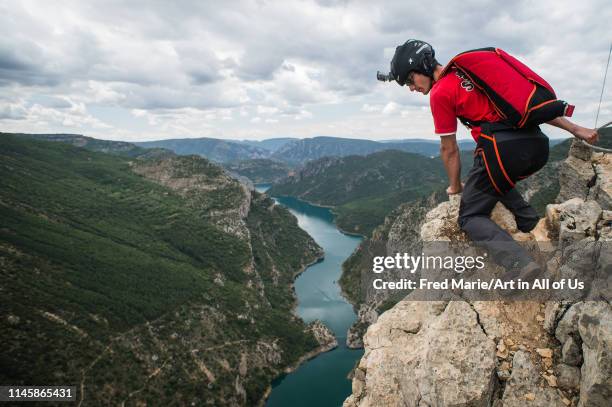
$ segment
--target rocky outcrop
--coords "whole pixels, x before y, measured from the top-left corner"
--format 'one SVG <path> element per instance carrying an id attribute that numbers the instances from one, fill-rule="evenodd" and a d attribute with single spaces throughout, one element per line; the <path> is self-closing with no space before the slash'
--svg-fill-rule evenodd
<path id="1" fill-rule="evenodd" d="M 329 351 L 337 347 L 338 343 L 336 338 L 330 328 L 327 327 L 321 320 L 315 320 L 307 325 L 306 331 L 311 333 L 319 344 L 318 348 L 309 353 L 302 357 L 300 362 L 311 358 L 321 353 Z"/>
<path id="2" fill-rule="evenodd" d="M 446 301 L 415 301 L 415 291 L 380 316 L 364 335 L 365 352 L 354 372 L 352 394 L 344 401 L 344 407 L 385 406 L 582 406 L 607 406 L 612 395 L 612 307 L 610 303 L 610 279 L 612 275 L 610 183 L 612 172 L 608 155 L 592 153 L 574 145 L 566 162 L 562 163 L 561 192 L 557 204 L 549 205 L 545 216 L 531 233 L 519 233 L 511 213 L 498 204 L 491 217 L 518 241 L 547 242 L 548 249 L 536 259 L 554 277 L 580 277 L 591 282 L 585 291 L 586 300 L 577 302 L 567 301 L 542 303 L 535 301 L 477 301 L 463 296 Z M 452 197 L 427 213 L 420 229 L 421 241 L 444 241 L 459 245 L 468 239 L 457 227 L 458 197 Z"/>
<path id="3" fill-rule="evenodd" d="M 382 315 L 376 323 L 369 328 L 364 339 L 366 352 L 358 366 L 353 381 L 353 393 L 343 405 L 378 406 L 420 406 L 424 405 L 489 406 L 493 392 L 496 360 L 495 355 L 495 343 L 489 339 L 478 322 L 477 315 L 468 303 L 460 301 L 442 302 L 419 302 L 403 301 Z"/>
<path id="4" fill-rule="evenodd" d="M 378 318 L 378 314 L 375 303 L 366 303 L 361 305 L 357 313 L 357 320 L 348 330 L 346 342 L 347 346 L 352 349 L 364 348 L 363 339 L 363 335 L 365 334 L 367 327 L 376 322 Z"/>
<path id="5" fill-rule="evenodd" d="M 373 276 L 371 272 L 373 256 L 385 256 L 402 252 L 412 252 L 417 253 L 421 250 L 420 231 L 425 219 L 426 213 L 440 202 L 440 194 L 432 194 L 429 198 L 401 205 L 387 216 L 384 223 L 374 230 L 371 237 L 362 243 L 343 266 L 343 273 L 340 282 L 344 294 L 355 307 L 357 314 L 357 320 L 350 328 L 347 335 L 347 346 L 351 348 L 363 348 L 363 336 L 368 326 L 375 322 L 379 314 L 388 308 L 388 304 L 394 304 L 401 298 L 391 298 L 389 291 L 373 290 L 370 281 Z M 383 272 L 382 277 L 389 277 Z"/>
<path id="6" fill-rule="evenodd" d="M 188 200 L 191 206 L 202 211 L 202 216 L 207 218 L 225 232 L 232 234 L 246 241 L 249 241 L 249 232 L 244 219 L 248 216 L 251 200 L 251 192 L 248 186 L 235 180 L 220 167 L 198 156 L 178 156 L 157 160 L 136 160 L 131 163 L 133 171 L 155 182 L 170 188 Z"/>
<path id="7" fill-rule="evenodd" d="M 559 176 L 561 187 L 557 202 L 563 202 L 572 198 L 577 197 L 586 200 L 595 200 L 602 208 L 610 208 L 612 205 L 612 177 L 609 176 L 612 172 L 612 157 L 608 154 L 594 152 L 579 141 L 574 141 L 570 149 L 569 155 L 561 167 Z"/>
<path id="8" fill-rule="evenodd" d="M 556 339 L 561 343 L 561 363 L 556 367 L 564 377 L 564 385 L 576 390 L 579 388 L 580 406 L 607 406 L 612 395 L 612 322 L 612 307 L 608 302 L 602 301 L 596 302 L 580 302 L 571 306 L 559 322 L 555 332 Z M 573 370 L 574 374 L 570 374 Z"/>
<path id="9" fill-rule="evenodd" d="M 558 393 L 553 385 L 554 382 L 551 375 L 542 375 L 548 378 L 543 386 L 540 386 L 540 370 L 532 359 L 533 355 L 526 351 L 518 351 L 514 356 L 512 360 L 512 374 L 507 383 L 502 399 L 502 406 L 507 407 L 542 406 L 543 407 L 565 407 L 569 400 Z"/>

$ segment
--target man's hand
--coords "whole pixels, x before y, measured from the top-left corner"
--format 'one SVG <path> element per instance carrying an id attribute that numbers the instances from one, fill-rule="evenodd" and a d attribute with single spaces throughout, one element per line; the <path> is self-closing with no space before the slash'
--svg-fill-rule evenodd
<path id="1" fill-rule="evenodd" d="M 556 127 L 560 128 L 569 132 L 577 138 L 582 140 L 591 145 L 597 143 L 599 136 L 595 130 L 586 128 L 578 125 L 572 122 L 564 117 L 558 117 L 546 123 Z"/>
<path id="2" fill-rule="evenodd" d="M 446 191 L 448 195 L 452 195 L 461 193 L 463 189 L 464 185 L 464 183 L 462 183 L 458 186 L 449 186 Z"/>
<path id="3" fill-rule="evenodd" d="M 598 142 L 599 136 L 596 130 L 587 128 L 580 126 L 576 126 L 576 129 L 572 132 L 574 136 L 592 145 Z"/>

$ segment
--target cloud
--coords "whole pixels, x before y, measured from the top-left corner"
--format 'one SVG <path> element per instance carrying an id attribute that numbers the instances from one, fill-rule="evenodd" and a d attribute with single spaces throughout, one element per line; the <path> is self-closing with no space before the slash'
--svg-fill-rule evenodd
<path id="1" fill-rule="evenodd" d="M 579 123 L 594 120 L 609 43 L 608 26 L 612 12 L 606 1 L 575 2 L 568 0 L 519 1 L 511 2 L 477 0 L 428 2 L 384 1 L 379 2 L 318 0 L 273 2 L 254 0 L 239 0 L 225 4 L 198 1 L 164 2 L 103 0 L 46 2 L 24 1 L 0 4 L 0 126 L 7 129 L 45 129 L 45 125 L 67 130 L 77 128 L 101 135 L 105 126 L 112 126 L 116 132 L 136 139 L 142 134 L 170 137 L 164 132 L 235 137 L 242 135 L 334 134 L 340 129 L 350 129 L 356 135 L 377 137 L 381 128 L 388 134 L 418 133 L 421 137 L 431 130 L 431 117 L 424 114 L 414 121 L 415 113 L 428 106 L 428 99 L 393 84 L 376 82 L 375 71 L 387 69 L 395 47 L 410 38 L 425 39 L 434 46 L 438 60 L 443 64 L 459 51 L 486 46 L 502 47 L 530 65 L 553 85 L 559 97 L 577 105 L 576 115 Z M 127 122 L 98 115 L 104 108 L 123 113 Z M 612 90 L 605 91 L 602 111 L 608 111 Z M 80 105 L 81 113 L 71 109 Z"/>
<path id="2" fill-rule="evenodd" d="M 0 119 L 13 120 L 22 120 L 26 118 L 27 114 L 27 110 L 23 106 L 16 104 L 8 104 L 0 107 Z"/>
<path id="3" fill-rule="evenodd" d="M 398 112 L 398 111 L 400 107 L 397 103 L 393 102 L 388 102 L 382 110 L 381 112 L 385 115 L 390 115 L 395 113 Z"/>
<path id="4" fill-rule="evenodd" d="M 366 104 L 363 105 L 361 109 L 363 112 L 374 113 L 381 112 L 383 108 L 383 106 L 381 105 L 371 105 L 366 103 Z"/>

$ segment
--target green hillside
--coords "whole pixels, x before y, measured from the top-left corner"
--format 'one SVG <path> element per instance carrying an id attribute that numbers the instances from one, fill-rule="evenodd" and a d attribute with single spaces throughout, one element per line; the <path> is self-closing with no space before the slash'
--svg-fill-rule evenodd
<path id="1" fill-rule="evenodd" d="M 291 285 L 299 269 L 320 255 L 319 247 L 297 225 L 296 218 L 264 196 L 254 193 L 247 202 L 248 214 L 243 222 L 249 233 L 244 237 L 206 216 L 214 207 L 229 211 L 245 202 L 238 183 L 225 176 L 221 169 L 198 157 L 134 159 L 94 152 L 61 143 L 52 143 L 4 134 L 0 138 L 0 261 L 1 266 L 0 339 L 3 345 L 0 355 L 0 382 L 21 385 L 75 385 L 87 405 L 177 404 L 254 405 L 274 377 L 317 344 L 311 333 L 304 333 L 305 324 L 290 313 L 295 301 Z M 157 171 L 172 187 L 162 186 L 132 171 L 143 166 Z M 222 188 L 202 184 L 207 179 L 217 180 L 226 177 Z"/>
<path id="2" fill-rule="evenodd" d="M 351 156 L 339 158 L 324 158 L 307 164 L 292 177 L 287 178 L 276 184 L 267 192 L 271 195 L 290 195 L 313 203 L 334 207 L 334 211 L 337 215 L 336 221 L 339 227 L 345 231 L 367 235 L 378 225 L 382 223 L 386 215 L 401 203 L 429 195 L 435 190 L 444 189 L 447 185 L 447 177 L 440 158 L 429 158 L 422 155 L 393 150 L 387 150 L 364 156 Z M 463 174 L 471 167 L 472 152 L 462 152 Z"/>
<path id="3" fill-rule="evenodd" d="M 161 157 L 173 155 L 170 150 L 159 148 L 147 148 L 139 147 L 132 143 L 120 141 L 102 140 L 77 134 L 13 134 L 0 132 L 0 137 L 14 135 L 24 138 L 31 138 L 37 140 L 60 142 L 70 144 L 77 147 L 81 147 L 91 151 L 102 152 L 117 155 L 121 155 L 129 157 L 147 156 L 148 157 Z"/>
<path id="4" fill-rule="evenodd" d="M 233 173 L 249 178 L 254 184 L 268 183 L 272 183 L 280 180 L 286 177 L 292 170 L 289 165 L 281 161 L 266 159 L 254 159 L 252 160 L 245 160 L 224 164 L 224 168 Z"/>
<path id="5" fill-rule="evenodd" d="M 170 150 L 179 155 L 188 155 L 195 154 L 213 161 L 220 163 L 249 159 L 266 158 L 272 153 L 267 149 L 251 145 L 233 141 L 211 138 L 191 138 L 189 139 L 175 139 L 161 140 L 142 142 L 135 142 L 136 146 L 147 148 L 161 148 Z"/>

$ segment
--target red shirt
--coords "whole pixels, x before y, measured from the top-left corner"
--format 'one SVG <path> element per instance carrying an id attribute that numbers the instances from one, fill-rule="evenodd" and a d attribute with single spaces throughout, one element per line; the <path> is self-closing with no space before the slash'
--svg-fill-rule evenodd
<path id="1" fill-rule="evenodd" d="M 462 117 L 471 121 L 478 121 L 495 122 L 500 120 L 500 117 L 489 100 L 486 95 L 476 88 L 471 81 L 462 75 L 456 68 L 452 68 L 452 70 L 436 82 L 434 84 L 430 92 L 430 106 L 434 121 L 435 133 L 440 136 L 450 135 L 456 133 L 457 129 L 457 117 Z M 480 134 L 480 127 L 474 127 L 471 131 L 473 139 L 477 141 Z"/>

